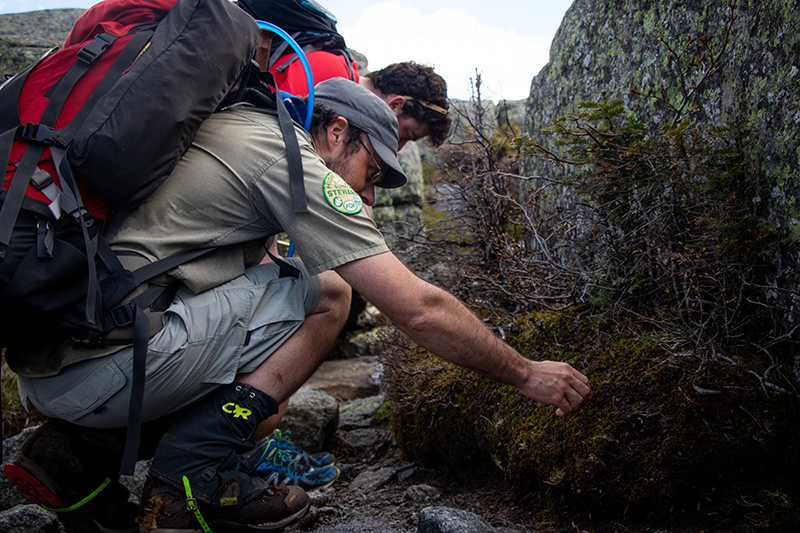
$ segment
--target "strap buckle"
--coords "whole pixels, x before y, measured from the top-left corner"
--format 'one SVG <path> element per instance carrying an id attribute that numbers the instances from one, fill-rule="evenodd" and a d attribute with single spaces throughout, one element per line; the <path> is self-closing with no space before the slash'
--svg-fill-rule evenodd
<path id="1" fill-rule="evenodd" d="M 77 55 L 77 59 L 85 63 L 90 65 L 108 49 L 113 43 L 115 39 L 107 40 L 112 36 L 105 34 L 98 34 L 93 41 L 81 48 Z"/>
<path id="2" fill-rule="evenodd" d="M 31 178 L 31 185 L 38 190 L 41 191 L 49 186 L 54 183 L 52 176 L 47 172 L 42 170 L 37 167 L 36 170 Z"/>
<path id="3" fill-rule="evenodd" d="M 136 305 L 132 302 L 126 302 L 110 310 L 110 314 L 113 322 L 116 327 L 125 327 L 133 324 L 136 314 Z"/>
<path id="4" fill-rule="evenodd" d="M 197 499 L 195 498 L 186 498 L 186 507 L 188 511 L 193 512 L 197 510 Z"/>
<path id="5" fill-rule="evenodd" d="M 56 144 L 55 134 L 56 130 L 51 127 L 37 123 L 27 123 L 23 128 L 20 137 L 24 140 L 31 142 L 38 142 L 49 146 Z"/>
<path id="6" fill-rule="evenodd" d="M 69 212 L 69 215 L 73 217 L 77 221 L 82 222 L 86 228 L 91 228 L 94 223 L 94 218 L 91 212 L 86 207 L 82 206 Z"/>

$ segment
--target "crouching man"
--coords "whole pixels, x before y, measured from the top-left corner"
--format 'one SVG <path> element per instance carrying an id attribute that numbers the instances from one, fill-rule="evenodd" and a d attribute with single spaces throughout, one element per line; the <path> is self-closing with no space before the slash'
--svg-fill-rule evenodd
<path id="1" fill-rule="evenodd" d="M 519 389 L 527 397 L 556 407 L 558 416 L 576 412 L 591 393 L 587 378 L 565 363 L 530 361 L 499 340 L 453 296 L 417 278 L 389 251 L 380 232 L 362 207 L 374 203 L 374 187 L 399 187 L 407 181 L 397 160 L 398 122 L 389 106 L 371 91 L 340 77 L 319 83 L 311 135 L 298 128 L 309 211 L 294 212 L 286 152 L 276 113 L 239 104 L 208 118 L 169 179 L 141 206 L 110 221 L 105 234 L 113 248 L 142 263 L 196 248 L 215 247 L 213 252 L 169 272 L 179 286 L 149 341 L 143 409 L 144 434 L 155 433 L 153 458 L 138 521 L 145 531 L 196 531 L 202 519 L 215 531 L 275 531 L 300 518 L 308 509 L 307 495 L 298 486 L 274 486 L 238 467 L 238 455 L 252 448 L 255 428 L 310 377 L 325 357 L 347 317 L 351 287 L 361 293 L 418 344 L 445 359 Z M 115 435 L 127 422 L 133 360 L 133 347 L 88 350 L 76 345 L 63 345 L 62 361 L 68 361 L 50 377 L 19 377 L 20 395 L 53 420 L 31 437 L 12 461 L 20 479 L 63 507 L 74 506 L 72 529 L 93 531 L 129 530 L 132 525 L 124 491 L 113 480 L 121 453 Z M 285 230 L 301 257 L 259 265 L 273 236 Z M 149 431 L 152 424 L 166 429 Z"/>

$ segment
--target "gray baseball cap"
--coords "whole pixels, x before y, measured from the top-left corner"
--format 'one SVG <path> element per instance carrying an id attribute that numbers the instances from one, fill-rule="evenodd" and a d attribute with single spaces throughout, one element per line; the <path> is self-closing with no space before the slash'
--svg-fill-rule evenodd
<path id="1" fill-rule="evenodd" d="M 352 124 L 366 133 L 374 150 L 387 167 L 385 174 L 376 186 L 387 188 L 396 188 L 406 184 L 407 179 L 397 158 L 397 149 L 399 141 L 398 122 L 393 112 L 386 102 L 367 89 L 345 78 L 331 78 L 315 85 L 315 97 L 317 101 L 333 109 Z"/>

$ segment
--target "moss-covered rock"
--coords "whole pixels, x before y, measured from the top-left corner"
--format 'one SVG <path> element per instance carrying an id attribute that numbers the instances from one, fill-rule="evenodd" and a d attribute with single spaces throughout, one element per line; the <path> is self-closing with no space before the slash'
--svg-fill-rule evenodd
<path id="1" fill-rule="evenodd" d="M 567 361 L 590 377 L 594 396 L 576 417 L 557 418 L 554 408 L 538 404 L 522 396 L 515 388 L 496 384 L 440 360 L 418 349 L 391 355 L 386 369 L 393 425 L 398 442 L 410 459 L 444 461 L 452 466 L 489 455 L 521 491 L 546 493 L 554 503 L 569 504 L 595 516 L 647 517 L 707 505 L 718 496 L 735 494 L 764 495 L 764 490 L 783 495 L 798 509 L 797 477 L 800 473 L 800 442 L 791 435 L 800 422 L 800 399 L 794 394 L 767 394 L 754 384 L 759 380 L 733 361 L 703 360 L 690 354 L 670 354 L 654 336 L 645 335 L 618 319 L 600 322 L 563 315 L 538 313 L 518 319 L 505 339 L 529 358 Z"/>

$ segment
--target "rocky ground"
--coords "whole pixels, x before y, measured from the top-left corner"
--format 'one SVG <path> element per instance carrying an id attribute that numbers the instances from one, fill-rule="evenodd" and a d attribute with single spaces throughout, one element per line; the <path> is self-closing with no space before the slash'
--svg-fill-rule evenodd
<path id="1" fill-rule="evenodd" d="M 766 511 L 745 501 L 721 502 L 702 511 L 662 518 L 655 522 L 637 523 L 598 520 L 579 509 L 555 509 L 543 493 L 521 494 L 507 483 L 502 475 L 489 460 L 455 470 L 432 464 L 411 463 L 403 458 L 382 412 L 383 397 L 380 386 L 380 336 L 375 334 L 379 327 L 352 336 L 334 355 L 339 357 L 327 361 L 290 401 L 283 429 L 290 429 L 298 446 L 311 452 L 327 450 L 335 453 L 342 474 L 330 488 L 310 493 L 312 504 L 308 514 L 301 522 L 286 529 L 287 533 L 512 533 L 788 533 L 792 529 L 770 530 L 764 517 Z M 0 475 L 0 533 L 64 533 L 55 515 L 29 503 Z M 136 502 L 147 470 L 147 463 L 140 463 L 137 476 L 129 483 Z M 4 442 L 3 456 L 6 462 L 29 430 Z"/>
<path id="2" fill-rule="evenodd" d="M 577 510 L 555 513 L 539 495 L 521 495 L 507 484 L 501 474 L 487 461 L 456 470 L 405 461 L 380 413 L 383 397 L 376 389 L 375 375 L 379 368 L 376 357 L 363 357 L 346 362 L 329 360 L 311 381 L 317 388 L 304 388 L 292 399 L 285 419 L 295 433 L 295 440 L 315 451 L 322 441 L 335 455 L 342 474 L 330 488 L 310 493 L 312 505 L 308 514 L 301 522 L 286 529 L 287 533 L 457 533 L 507 533 L 516 532 L 551 533 L 766 533 L 758 525 L 757 514 L 736 513 L 737 518 L 725 518 L 730 508 L 719 508 L 688 516 L 682 515 L 658 523 L 638 524 L 596 521 Z M 26 502 L 5 479 L 0 479 L 0 498 L 4 511 L 0 512 L 0 531 L 6 533 L 60 533 L 65 531 L 54 515 Z M 140 462 L 138 474 L 130 483 L 134 495 L 140 490 L 148 464 Z M 4 442 L 4 460 L 9 457 L 24 435 Z M 326 390 L 347 396 L 367 396 L 348 399 L 335 399 Z M 319 424 L 315 426 L 303 421 L 311 411 Z M 334 419 L 339 429 L 332 430 L 329 422 Z"/>
<path id="3" fill-rule="evenodd" d="M 537 496 L 520 494 L 505 482 L 502 475 L 488 461 L 456 471 L 431 466 L 425 467 L 405 462 L 390 439 L 371 452 L 346 454 L 340 460 L 342 474 L 338 482 L 328 489 L 311 493 L 312 508 L 307 518 L 286 531 L 320 533 L 426 533 L 430 532 L 467 533 L 477 532 L 590 533 L 748 533 L 763 532 L 754 516 L 739 515 L 735 518 L 725 518 L 726 509 L 719 508 L 692 515 L 681 515 L 651 523 L 624 523 L 612 521 L 598 521 L 575 510 L 573 519 L 567 515 L 556 516 L 547 506 L 535 504 Z"/>
<path id="4" fill-rule="evenodd" d="M 375 407 L 382 403 L 382 395 L 362 400 L 355 415 L 348 408 L 354 402 L 346 402 L 341 410 L 348 430 L 338 429 L 333 446 L 342 475 L 330 488 L 309 493 L 312 503 L 306 518 L 286 531 L 321 533 L 348 532 L 387 533 L 463 531 L 488 532 L 532 531 L 530 517 L 514 505 L 509 487 L 486 465 L 456 473 L 404 462 L 384 422 L 372 423 L 368 426 L 359 421 L 374 420 Z M 0 531 L 7 533 L 67 532 L 58 522 L 55 515 L 28 503 L 3 478 L 0 488 L 1 498 L 8 509 L 0 513 Z M 148 463 L 143 462 L 138 465 L 137 474 L 129 484 L 133 494 L 132 500 L 137 501 Z M 4 443 L 4 459 L 8 459 L 31 429 Z"/>
<path id="5" fill-rule="evenodd" d="M 342 461 L 343 471 L 339 483 L 324 491 L 311 493 L 313 507 L 307 519 L 288 531 L 310 531 L 315 533 L 358 532 L 415 533 L 419 531 L 536 531 L 535 518 L 514 504 L 512 493 L 487 465 L 455 473 L 404 463 L 395 447 L 389 446 L 382 458 L 373 461 L 363 457 L 346 458 Z M 447 514 L 450 520 L 441 520 L 443 514 Z"/>

